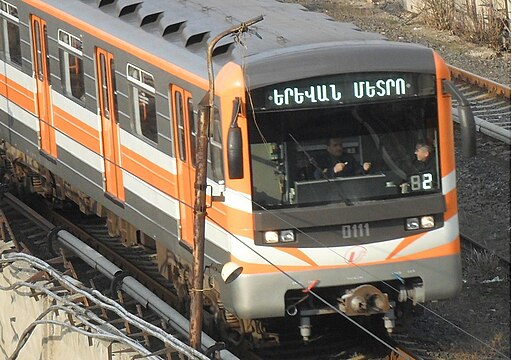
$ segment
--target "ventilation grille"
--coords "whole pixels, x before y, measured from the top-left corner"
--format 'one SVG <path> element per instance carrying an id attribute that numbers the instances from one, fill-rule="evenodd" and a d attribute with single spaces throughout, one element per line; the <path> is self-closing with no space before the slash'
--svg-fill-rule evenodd
<path id="1" fill-rule="evenodd" d="M 132 23 L 136 22 L 142 28 L 149 32 L 158 31 L 159 35 L 166 40 L 174 42 L 181 41 L 184 47 L 196 50 L 202 47 L 206 50 L 207 41 L 212 34 L 216 34 L 222 32 L 231 23 L 219 20 L 216 14 L 212 14 L 211 9 L 203 7 L 195 9 L 189 4 L 184 5 L 182 2 L 165 0 L 96 0 L 97 7 L 114 16 L 116 16 Z M 217 56 L 228 52 L 234 43 L 231 39 L 225 39 L 214 48 L 213 56 Z"/>

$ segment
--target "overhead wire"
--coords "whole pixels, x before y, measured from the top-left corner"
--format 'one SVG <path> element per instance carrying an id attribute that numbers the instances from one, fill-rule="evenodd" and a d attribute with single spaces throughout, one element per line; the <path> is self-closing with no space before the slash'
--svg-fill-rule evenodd
<path id="1" fill-rule="evenodd" d="M 236 235 L 228 231 L 230 235 L 237 240 L 243 245 L 253 252 L 270 265 L 287 277 L 293 282 L 297 284 L 305 290 L 307 289 L 308 292 L 331 309 L 343 317 L 366 333 L 380 342 L 391 350 L 395 352 L 400 355 L 404 353 L 400 350 L 387 343 L 369 330 L 344 313 L 321 296 L 314 291 L 314 289 L 308 289 L 308 287 L 299 280 L 284 270 L 279 266 L 274 263 L 269 259 L 247 244 Z M 207 216 L 208 218 L 217 225 L 220 226 L 220 224 L 211 218 Z"/>
<path id="2" fill-rule="evenodd" d="M 248 246 L 234 234 L 229 233 L 235 238 L 250 249 L 260 256 L 271 265 L 288 277 L 299 284 L 305 289 L 306 287 L 296 279 L 271 261 L 260 254 L 253 248 Z M 418 302 L 418 305 L 445 321 L 484 345 L 488 345 L 486 343 L 475 337 L 443 317 L 422 304 Z M 348 259 L 344 256 L 340 254 L 333 249 L 322 242 L 299 229 L 295 227 L 293 228 L 300 232 L 317 243 L 328 249 L 348 263 L 349 263 Z M 344 314 L 324 299 L 317 294 L 316 294 L 312 288 L 309 292 L 334 310 L 342 315 L 351 321 L 354 321 Z M 390 284 L 377 278 L 371 274 L 364 268 L 352 263 L 352 264 L 386 285 L 398 293 L 400 291 Z M 255 125 L 264 143 L 268 145 L 268 141 L 265 138 L 256 120 L 253 106 L 251 106 L 253 113 L 253 117 Z M 263 210 L 270 213 L 275 216 L 277 216 L 272 212 L 271 212 L 262 205 L 257 203 L 250 199 L 250 201 Z M 179 201 L 187 206 L 190 206 L 188 204 L 184 203 L 179 199 Z M 250 93 L 249 89 L 246 87 L 248 95 Z M 494 351 L 499 353 L 496 349 L 490 348 Z M 249 96 L 251 103 L 252 105 L 252 97 Z M 208 217 L 211 221 L 215 222 L 212 218 Z M 280 220 L 285 221 L 284 219 L 280 218 Z M 505 355 L 500 353 L 500 355 L 505 356 Z"/>
<path id="3" fill-rule="evenodd" d="M 401 291 L 387 281 L 378 278 L 363 267 L 351 261 L 344 256 L 340 254 L 331 247 L 303 231 L 268 209 L 264 206 L 254 201 L 251 197 L 241 193 L 236 193 L 241 196 L 253 204 L 274 217 L 287 224 L 294 230 L 299 232 L 313 241 L 332 252 L 346 262 L 363 271 L 368 275 L 398 293 Z M 443 320 L 444 321 L 491 350 L 504 357 L 509 358 L 487 343 L 459 327 L 449 320 L 445 318 L 423 304 L 415 301 L 416 304 L 428 312 Z M 242 240 L 228 230 L 228 233 L 241 243 L 259 256 L 269 264 L 298 284 L 305 290 L 307 287 L 271 261 L 261 254 L 255 249 L 249 246 Z M 256 118 L 250 89 L 246 86 L 246 90 L 252 111 L 253 121 L 264 143 L 266 140 L 259 127 Z M 309 289 L 309 292 L 325 304 L 334 309 L 339 313 L 351 321 L 350 317 L 340 311 L 313 291 Z M 391 274 L 400 281 L 404 280 L 397 274 Z M 359 324 L 354 322 L 359 327 L 364 331 L 368 330 Z M 208 218 L 220 226 L 216 221 L 207 215 Z M 406 295 L 409 300 L 414 301 L 409 295 Z M 291 134 L 292 140 L 297 141 Z M 375 337 L 377 335 L 370 334 Z"/>
<path id="4" fill-rule="evenodd" d="M 507 356 L 480 339 L 461 328 L 449 320 L 438 314 L 421 303 L 416 303 L 421 307 L 465 334 L 496 353 L 505 358 L 509 358 Z M 246 243 L 235 234 L 232 233 L 226 229 L 223 229 L 226 231 L 238 241 L 262 258 L 262 259 L 275 268 L 284 275 L 296 282 L 305 290 L 307 287 L 284 270 L 261 254 L 255 249 L 246 244 Z M 376 339 L 381 342 L 384 341 L 359 324 L 338 309 L 311 289 L 308 292 L 339 314 Z M 333 248 L 328 246 L 319 240 L 304 232 L 300 229 L 294 227 L 294 229 L 302 233 L 309 238 L 335 254 L 348 263 L 350 262 L 346 257 L 338 253 Z M 262 205 L 255 202 L 244 194 L 239 193 L 237 194 L 249 200 L 255 205 L 276 217 L 282 221 L 289 224 L 286 220 L 278 216 Z M 352 264 L 392 289 L 397 292 L 400 291 L 385 281 L 377 278 L 362 267 L 357 264 L 352 263 Z M 399 354 L 400 350 L 396 349 L 390 344 L 383 344 Z M 217 225 L 222 226 L 214 220 L 214 219 L 207 215 L 208 218 Z M 189 205 L 180 201 L 180 202 L 189 207 Z M 114 306 L 118 305 L 114 301 Z M 27 254 L 19 254 L 23 256 Z"/>
<path id="5" fill-rule="evenodd" d="M 38 325 L 47 324 L 58 325 L 90 337 L 119 342 L 131 347 L 141 354 L 146 356 L 151 354 L 149 350 L 141 346 L 138 342 L 133 340 L 112 325 L 98 317 L 92 312 L 83 308 L 79 305 L 60 296 L 44 286 L 37 283 L 33 283 L 25 281 L 18 281 L 6 287 L 0 287 L 2 291 L 13 290 L 23 287 L 38 291 L 47 296 L 64 305 L 53 305 L 45 309 L 23 332 L 19 340 L 16 348 L 9 358 L 11 360 L 17 359 L 23 347 L 28 341 L 30 336 Z M 45 316 L 52 312 L 59 310 L 71 314 L 89 328 L 96 330 L 97 334 L 86 331 L 77 326 L 56 320 L 43 319 Z M 99 325 L 91 323 L 89 319 L 96 321 Z M 107 332 L 106 328 L 110 329 Z"/>
<path id="6" fill-rule="evenodd" d="M 344 256 L 335 251 L 333 248 L 314 238 L 310 235 L 295 227 L 284 219 L 267 209 L 262 205 L 255 202 L 251 199 L 248 199 L 254 204 L 278 219 L 289 225 L 294 229 L 317 243 L 326 249 L 332 252 L 348 263 L 359 269 L 377 281 L 385 285 L 399 294 L 400 290 L 396 288 L 391 284 L 384 280 L 378 278 L 363 267 L 355 263 L 351 262 Z M 487 343 L 461 328 L 438 313 L 419 302 L 415 303 L 428 312 L 431 313 L 448 324 L 453 326 L 457 329 L 486 347 L 507 359 L 510 358 Z M 307 289 L 307 287 L 284 270 L 253 248 L 248 245 L 235 234 L 225 229 L 224 230 L 226 231 L 235 239 L 260 257 L 270 265 L 274 267 L 279 271 L 296 283 L 304 289 Z M 326 300 L 322 298 L 312 290 L 308 290 L 308 293 L 310 293 L 325 304 L 329 304 L 331 309 L 336 309 L 339 314 L 346 318 L 364 331 L 377 338 L 375 335 L 361 325 L 354 321 L 348 316 L 337 309 Z M 208 218 L 217 225 L 220 226 L 220 224 L 207 215 Z M 407 299 L 412 301 L 414 300 L 407 295 Z M 243 194 L 243 198 L 247 198 Z"/>

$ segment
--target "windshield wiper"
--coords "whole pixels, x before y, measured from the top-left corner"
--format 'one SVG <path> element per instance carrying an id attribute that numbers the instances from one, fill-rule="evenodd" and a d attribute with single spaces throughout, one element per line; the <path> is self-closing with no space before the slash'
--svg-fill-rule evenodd
<path id="1" fill-rule="evenodd" d="M 395 162 L 389 154 L 384 144 L 381 145 L 380 139 L 373 128 L 366 121 L 361 118 L 357 112 L 357 110 L 353 110 L 352 114 L 356 120 L 360 122 L 364 126 L 365 126 L 369 133 L 371 138 L 376 146 L 381 152 L 382 158 L 392 171 L 404 180 L 407 179 L 407 175 Z"/>
<path id="2" fill-rule="evenodd" d="M 289 134 L 290 138 L 294 141 L 300 151 L 303 152 L 309 164 L 313 166 L 318 173 L 320 173 L 324 181 L 326 179 L 328 183 L 332 185 L 340 199 L 348 206 L 352 206 L 353 204 L 344 194 L 340 187 L 336 186 L 336 182 L 329 178 L 323 170 L 318 165 L 316 161 L 307 151 L 295 138 L 290 132 Z"/>

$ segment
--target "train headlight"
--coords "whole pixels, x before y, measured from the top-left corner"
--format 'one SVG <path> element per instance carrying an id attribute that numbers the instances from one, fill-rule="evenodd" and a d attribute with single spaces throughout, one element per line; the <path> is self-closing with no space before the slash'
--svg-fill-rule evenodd
<path id="1" fill-rule="evenodd" d="M 435 226 L 434 216 L 423 216 L 420 221 L 421 225 L 421 228 L 427 229 L 432 228 Z"/>
<path id="2" fill-rule="evenodd" d="M 279 235 L 277 231 L 268 231 L 264 233 L 264 239 L 265 243 L 270 244 L 276 243 L 279 242 Z"/>
<path id="3" fill-rule="evenodd" d="M 280 241 L 283 242 L 291 242 L 295 241 L 295 237 L 294 232 L 293 230 L 284 230 L 280 232 Z"/>
<path id="4" fill-rule="evenodd" d="M 294 242 L 295 240 L 295 235 L 294 231 L 290 229 L 291 230 L 271 231 L 266 231 L 264 234 L 264 243 L 267 244 L 285 243 L 290 242 Z"/>
<path id="5" fill-rule="evenodd" d="M 412 218 L 407 218 L 406 221 L 406 230 L 418 230 L 420 226 L 420 223 L 418 218 L 416 217 Z"/>

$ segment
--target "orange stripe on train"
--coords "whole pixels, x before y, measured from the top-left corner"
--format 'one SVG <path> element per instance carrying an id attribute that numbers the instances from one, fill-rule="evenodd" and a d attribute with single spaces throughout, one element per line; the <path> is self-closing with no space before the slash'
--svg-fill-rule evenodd
<path id="1" fill-rule="evenodd" d="M 175 175 L 150 161 L 146 158 L 126 147 L 122 145 L 122 168 L 135 175 L 147 183 L 153 186 L 164 193 L 178 200 L 177 179 Z M 208 218 L 219 226 L 229 230 L 236 236 L 240 236 L 247 237 L 252 239 L 254 235 L 253 230 L 253 219 L 252 214 L 232 208 L 228 205 L 224 203 L 216 202 L 212 204 L 210 195 L 208 198 L 207 203 L 213 205 L 207 209 Z"/>
<path id="2" fill-rule="evenodd" d="M 123 169 L 131 173 L 168 195 L 177 198 L 178 196 L 176 175 L 166 170 L 152 162 L 143 156 L 122 145 L 121 146 L 121 162 Z"/>
<path id="3" fill-rule="evenodd" d="M 4 85 L 0 87 L 0 94 L 24 109 L 35 115 L 35 94 L 31 91 L 20 85 L 16 82 L 8 78 L 4 75 L 0 75 L 0 84 Z"/>
<path id="4" fill-rule="evenodd" d="M 444 214 L 444 221 L 447 221 L 457 214 L 456 197 L 456 190 L 454 189 L 447 194 L 446 193 L 445 200 L 446 206 L 447 208 Z M 403 250 L 428 233 L 423 233 L 417 235 L 409 236 L 399 243 L 397 247 L 388 255 L 387 259 L 390 259 Z"/>
<path id="5" fill-rule="evenodd" d="M 451 98 L 447 93 L 444 96 L 437 96 L 439 117 L 439 134 L 440 154 L 441 176 L 446 176 L 455 169 L 453 135 L 453 123 L 451 115 L 452 111 Z M 442 83 L 444 79 L 450 79 L 450 73 L 446 64 L 438 54 L 434 51 L 434 59 L 437 72 L 437 90 L 439 94 L 443 94 Z"/>
<path id="6" fill-rule="evenodd" d="M 276 266 L 268 264 L 257 264 L 245 262 L 232 256 L 231 262 L 232 261 L 243 267 L 243 274 L 266 274 L 282 272 L 292 272 L 317 270 L 340 269 L 358 267 L 365 268 L 370 266 L 387 265 L 407 261 L 412 261 L 410 262 L 434 258 L 439 258 L 447 256 L 452 256 L 460 253 L 460 241 L 458 235 L 457 238 L 451 242 L 437 247 L 409 255 L 393 259 L 387 259 L 379 261 L 364 263 L 341 263 L 346 261 L 340 257 L 340 263 L 339 265 L 321 266 L 281 266 L 276 263 Z"/>
<path id="7" fill-rule="evenodd" d="M 444 217 L 444 221 L 446 222 L 458 213 L 457 200 L 457 193 L 456 189 L 451 190 L 453 191 L 448 192 L 445 196 L 446 212 L 445 210 Z"/>
<path id="8" fill-rule="evenodd" d="M 53 106 L 53 112 L 54 116 L 53 119 L 55 128 L 69 136 L 95 153 L 99 153 L 100 149 L 100 143 L 98 130 L 95 129 L 82 122 L 78 119 L 56 106 Z"/>

